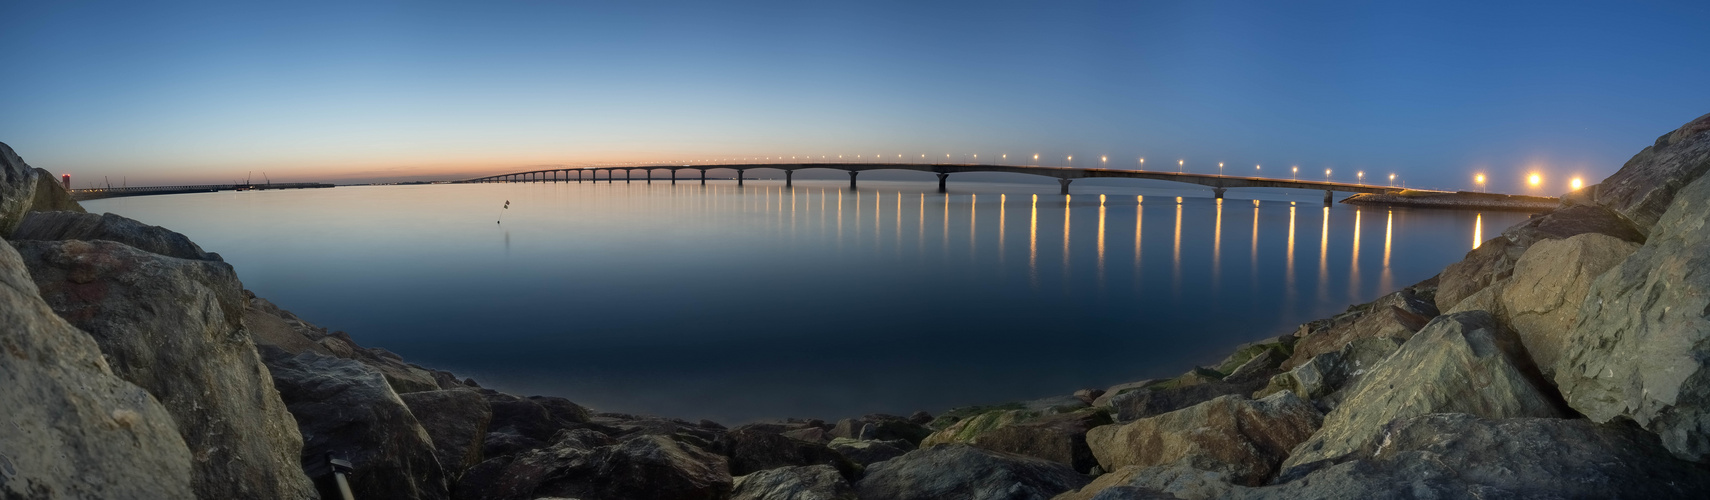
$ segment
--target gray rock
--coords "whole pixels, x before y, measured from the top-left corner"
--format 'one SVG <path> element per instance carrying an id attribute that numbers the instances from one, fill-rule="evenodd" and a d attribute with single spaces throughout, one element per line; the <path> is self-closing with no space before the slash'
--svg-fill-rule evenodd
<path id="1" fill-rule="evenodd" d="M 1239 396 L 1225 396 L 1184 409 L 1124 424 L 1098 427 L 1088 433 L 1087 440 L 1100 465 L 1107 471 L 1136 465 L 1142 467 L 1176 464 L 1228 474 L 1231 480 L 1246 485 L 1261 485 L 1271 477 L 1292 448 L 1304 441 L 1318 428 L 1322 417 L 1310 404 L 1288 392 L 1280 392 L 1258 401 Z"/>
<path id="2" fill-rule="evenodd" d="M 304 441 L 301 460 L 304 471 L 315 480 L 322 498 L 338 498 L 326 461 L 328 453 L 350 462 L 355 466 L 349 480 L 357 498 L 427 499 L 449 498 L 449 491 L 445 475 L 436 458 L 433 440 L 377 370 L 356 361 L 307 352 L 295 355 L 264 346 L 261 351 L 281 396 L 296 421 Z"/>
<path id="3" fill-rule="evenodd" d="M 1118 384 L 1105 389 L 1103 393 L 1092 401 L 1091 404 L 1096 407 L 1110 407 L 1112 399 L 1124 393 L 1138 390 L 1166 379 L 1145 379 L 1138 381 Z"/>
<path id="4" fill-rule="evenodd" d="M 947 444 L 916 450 L 897 458 L 877 463 L 868 468 L 867 475 L 855 485 L 858 497 L 864 500 L 929 500 L 953 498 L 1004 500 L 1045 500 L 1063 492 L 1079 488 L 1088 482 L 1089 478 L 1060 463 L 981 449 L 963 444 Z"/>
<path id="5" fill-rule="evenodd" d="M 1514 265 L 1532 244 L 1542 240 L 1567 238 L 1578 234 L 1595 233 L 1608 235 L 1627 241 L 1642 243 L 1646 237 L 1632 223 L 1608 209 L 1590 205 L 1569 205 L 1547 213 L 1538 215 L 1507 229 L 1501 234 L 1466 254 L 1464 259 L 1448 266 L 1439 275 L 1439 286 L 1435 298 L 1436 307 L 1442 311 L 1454 309 L 1458 302 L 1494 282 L 1506 279 L 1512 275 Z"/>
<path id="6" fill-rule="evenodd" d="M 104 240 L 122 243 L 146 252 L 183 259 L 218 261 L 222 260 L 218 254 L 205 252 L 196 244 L 182 234 L 157 226 L 148 225 L 113 213 L 93 214 L 76 211 L 50 211 L 46 212 L 33 212 L 26 215 L 13 233 L 13 240 L 33 240 L 52 241 L 75 240 Z"/>
<path id="7" fill-rule="evenodd" d="M 1710 273 L 1710 213 L 1710 181 L 1702 177 L 1676 194 L 1666 214 L 1655 224 L 1650 240 L 1631 256 L 1593 281 L 1579 312 L 1579 317 L 1564 343 L 1568 348 L 1557 362 L 1555 380 L 1570 405 L 1593 420 L 1604 423 L 1617 418 L 1631 419 L 1660 436 L 1665 446 L 1681 458 L 1710 463 L 1710 351 Z"/>
<path id="8" fill-rule="evenodd" d="M 832 466 L 847 478 L 853 479 L 860 473 L 860 467 L 826 445 L 795 440 L 781 435 L 746 429 L 736 429 L 718 436 L 709 449 L 729 458 L 730 473 L 734 475 L 744 475 L 759 471 L 787 466 L 824 465 Z"/>
<path id="9" fill-rule="evenodd" d="M 193 485 L 200 498 L 313 498 L 313 487 L 297 463 L 303 442 L 241 321 L 247 300 L 231 267 L 223 262 L 182 259 L 157 255 L 113 241 L 21 241 L 15 243 L 44 300 L 62 317 L 92 336 L 118 375 L 160 397 L 194 457 Z"/>
<path id="10" fill-rule="evenodd" d="M 12 233 L 27 213 L 38 211 L 63 211 L 82 212 L 83 210 L 60 185 L 50 172 L 31 167 L 23 161 L 9 145 L 0 142 L 0 237 L 12 238 Z"/>
<path id="11" fill-rule="evenodd" d="M 916 448 L 913 444 L 900 440 L 887 441 L 865 440 L 854 440 L 843 438 L 839 438 L 831 441 L 828 446 L 852 461 L 864 467 L 900 456 Z"/>
<path id="12" fill-rule="evenodd" d="M 1710 489 L 1710 475 L 1701 466 L 1671 458 L 1654 436 L 1628 426 L 1594 424 L 1586 420 L 1534 418 L 1484 419 L 1464 414 L 1430 414 L 1397 421 L 1386 430 L 1384 447 L 1357 459 L 1278 480 L 1286 484 L 1263 488 L 1235 488 L 1221 498 L 1315 498 L 1338 499 L 1434 498 L 1631 498 L 1638 499 L 1699 498 Z"/>
<path id="13" fill-rule="evenodd" d="M 1648 235 L 1669 207 L 1676 193 L 1710 170 L 1710 114 L 1706 114 L 1661 137 L 1629 160 L 1619 171 L 1607 178 L 1597 186 L 1595 198 L 1598 204 L 1610 208 L 1632 222 L 1639 230 Z"/>
<path id="14" fill-rule="evenodd" d="M 646 435 L 663 436 L 684 444 L 703 449 L 709 448 L 725 431 L 718 428 L 711 428 L 679 419 L 611 413 L 600 413 L 592 416 L 588 421 L 613 436 L 622 439 Z M 559 421 L 570 422 L 570 417 L 559 417 Z"/>
<path id="15" fill-rule="evenodd" d="M 1556 362 L 1568 348 L 1567 336 L 1577 319 L 1580 307 L 1589 291 L 1592 281 L 1636 251 L 1640 245 L 1602 234 L 1588 233 L 1563 239 L 1541 241 L 1533 245 L 1516 263 L 1514 274 L 1499 290 L 1501 306 L 1497 315 L 1516 332 L 1531 357 L 1546 377 L 1553 377 Z"/>
<path id="16" fill-rule="evenodd" d="M 861 440 L 903 440 L 913 443 L 919 443 L 933 432 L 927 426 L 916 423 L 905 417 L 881 414 L 873 414 L 854 419 L 844 419 L 839 421 L 830 432 L 831 438 L 843 438 Z M 1075 399 L 1074 403 L 1085 405 Z"/>
<path id="17" fill-rule="evenodd" d="M 1339 351 L 1321 354 L 1287 372 L 1272 377 L 1266 387 L 1254 393 L 1254 398 L 1261 398 L 1280 391 L 1288 391 L 1305 400 L 1311 401 L 1322 410 L 1327 411 L 1336 407 L 1348 388 L 1356 386 L 1377 364 L 1388 358 L 1403 343 L 1391 337 L 1381 336 L 1363 338 L 1350 342 Z"/>
<path id="18" fill-rule="evenodd" d="M 1029 410 L 999 410 L 964 419 L 951 426 L 937 432 L 922 441 L 921 447 L 951 443 L 964 443 L 985 449 L 1050 460 L 1070 466 L 1077 471 L 1089 471 L 1098 464 L 1087 445 L 1086 434 L 1092 428 L 1113 422 L 1104 409 L 1085 408 L 1071 413 L 1047 414 Z"/>
<path id="19" fill-rule="evenodd" d="M 490 459 L 470 471 L 458 488 L 458 498 L 498 500 L 524 500 L 545 497 L 566 497 L 584 500 L 625 500 L 642 498 L 696 500 L 723 499 L 732 491 L 732 481 L 725 458 L 659 435 L 639 435 L 616 444 L 590 448 L 582 441 L 562 440 L 549 447 L 524 452 L 513 458 Z"/>
<path id="20" fill-rule="evenodd" d="M 1178 499 L 1201 500 L 1225 498 L 1236 492 L 1246 492 L 1247 488 L 1235 485 L 1229 473 L 1200 470 L 1187 465 L 1179 464 L 1146 467 L 1134 466 L 1125 467 L 1098 477 L 1082 489 L 1059 496 L 1052 500 L 1120 500 L 1143 499 Z"/>
<path id="21" fill-rule="evenodd" d="M 191 485 L 192 458 L 171 416 L 159 401 L 141 388 L 114 375 L 95 341 L 57 316 L 41 298 L 18 253 L 10 245 L 0 241 L 0 395 L 0 473 L 0 498 L 194 498 Z M 0 157 L 13 154 L 0 144 Z M 0 199 L 12 196 L 13 190 L 0 192 Z"/>
<path id="22" fill-rule="evenodd" d="M 731 500 L 857 500 L 855 490 L 834 467 L 823 465 L 785 467 L 755 472 L 736 479 Z"/>
<path id="23" fill-rule="evenodd" d="M 1294 449 L 1283 466 L 1288 469 L 1326 460 L 1337 461 L 1354 454 L 1372 452 L 1381 444 L 1384 426 L 1395 419 L 1442 412 L 1468 413 L 1491 418 L 1555 417 L 1563 414 L 1558 398 L 1532 367 L 1518 338 L 1483 310 L 1439 316 L 1383 362 L 1334 410 L 1324 418 L 1322 429 Z"/>
<path id="24" fill-rule="evenodd" d="M 437 459 L 449 479 L 454 481 L 466 470 L 481 462 L 485 436 L 492 417 L 491 407 L 483 396 L 473 391 L 465 390 L 440 390 L 399 394 L 401 399 L 411 411 L 433 442 Z"/>
<path id="25" fill-rule="evenodd" d="M 1225 381 L 1219 378 L 1221 374 L 1213 370 L 1202 368 L 1198 368 L 1176 378 L 1154 383 L 1137 390 L 1126 391 L 1110 399 L 1109 404 L 1116 422 L 1127 422 L 1175 411 L 1228 395 L 1247 395 L 1265 386 L 1269 376 L 1274 376 L 1276 370 L 1272 369 L 1242 377 L 1239 383 Z"/>
<path id="26" fill-rule="evenodd" d="M 1389 338 L 1404 342 L 1439 313 L 1437 307 L 1411 287 L 1382 297 L 1372 302 L 1350 307 L 1348 311 L 1327 320 L 1314 321 L 1303 326 L 1301 338 L 1294 344 L 1292 356 L 1280 366 L 1282 370 L 1290 370 L 1319 355 L 1338 351 L 1355 340 L 1367 338 Z"/>

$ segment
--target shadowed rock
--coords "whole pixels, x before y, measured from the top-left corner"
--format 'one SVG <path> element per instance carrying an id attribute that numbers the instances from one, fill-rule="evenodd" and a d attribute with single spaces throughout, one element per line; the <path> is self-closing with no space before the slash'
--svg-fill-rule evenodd
<path id="1" fill-rule="evenodd" d="M 1597 204 L 1610 208 L 1633 223 L 1640 232 L 1648 235 L 1670 206 L 1676 193 L 1710 170 L 1710 114 L 1706 114 L 1661 137 L 1626 162 L 1621 169 L 1597 185 L 1595 197 Z"/>
<path id="2" fill-rule="evenodd" d="M 1294 344 L 1292 356 L 1282 364 L 1281 370 L 1290 370 L 1319 355 L 1339 351 L 1355 340 L 1367 338 L 1389 338 L 1404 342 L 1440 312 L 1435 306 L 1412 287 L 1385 296 L 1369 303 L 1350 307 L 1348 311 L 1327 320 L 1315 321 L 1302 326 L 1299 341 Z"/>
<path id="3" fill-rule="evenodd" d="M 778 434 L 767 433 L 749 429 L 738 429 L 720 435 L 709 448 L 729 458 L 730 474 L 743 475 L 765 470 L 788 466 L 825 465 L 831 466 L 847 478 L 854 479 L 859 473 L 859 467 L 839 453 L 822 444 L 795 440 Z"/>
<path id="4" fill-rule="evenodd" d="M 489 460 L 467 473 L 464 485 L 459 485 L 458 498 L 498 500 L 523 500 L 547 497 L 566 497 L 584 500 L 623 500 L 644 498 L 678 500 L 710 500 L 726 498 L 732 488 L 732 480 L 724 457 L 656 435 L 641 435 L 615 444 L 601 445 L 593 431 L 578 430 L 589 437 L 563 439 L 548 447 L 525 452 L 511 458 Z"/>
<path id="5" fill-rule="evenodd" d="M 756 472 L 737 479 L 730 500 L 857 500 L 855 490 L 834 467 L 823 465 L 787 467 Z"/>
<path id="6" fill-rule="evenodd" d="M 921 443 L 923 447 L 952 443 L 964 443 L 985 449 L 1045 459 L 1068 465 L 1077 471 L 1090 471 L 1097 463 L 1086 443 L 1086 432 L 1095 427 L 1112 423 L 1106 410 L 1087 408 L 1070 413 L 1043 415 L 1027 410 L 999 410 L 964 419 L 930 436 Z"/>
<path id="7" fill-rule="evenodd" d="M 1663 444 L 1679 457 L 1710 463 L 1710 347 L 1710 255 L 1710 181 L 1702 177 L 1676 194 L 1666 214 L 1653 226 L 1651 239 L 1625 260 L 1594 280 L 1578 312 L 1578 319 L 1562 345 L 1567 347 L 1555 364 L 1555 380 L 1570 406 L 1596 421 L 1606 422 L 1619 418 L 1629 418 L 1662 437 Z"/>
<path id="8" fill-rule="evenodd" d="M 1099 427 L 1088 433 L 1087 440 L 1100 465 L 1108 471 L 1130 466 L 1154 466 L 1180 463 L 1197 469 L 1221 472 L 1240 484 L 1259 485 L 1269 479 L 1292 448 L 1308 438 L 1318 427 L 1322 417 L 1315 408 L 1291 393 L 1281 392 L 1260 400 L 1251 400 L 1241 396 L 1224 396 L 1191 407 L 1125 424 Z"/>
<path id="9" fill-rule="evenodd" d="M 26 215 L 13 234 L 13 240 L 39 240 L 50 241 L 73 240 L 103 240 L 119 242 L 144 251 L 170 257 L 195 260 L 222 261 L 221 257 L 215 253 L 204 252 L 200 247 L 182 234 L 157 226 L 148 225 L 132 219 L 110 213 L 98 214 L 64 211 L 34 212 Z"/>
<path id="10" fill-rule="evenodd" d="M 960 444 L 947 444 L 913 451 L 903 456 L 875 464 L 869 468 L 865 477 L 855 485 L 859 497 L 863 500 L 930 500 L 952 498 L 1007 500 L 1046 499 L 1060 493 L 1081 487 L 1090 479 L 1060 463 L 987 450 Z"/>
<path id="11" fill-rule="evenodd" d="M 298 465 L 302 442 L 294 419 L 288 414 L 241 321 L 246 302 L 240 283 L 229 265 L 216 261 L 188 260 L 154 254 L 112 241 L 16 241 L 43 297 L 57 313 L 95 338 L 117 374 L 161 398 L 194 457 L 193 484 L 200 498 L 312 498 L 312 486 Z"/>
<path id="12" fill-rule="evenodd" d="M 1338 351 L 1321 354 L 1290 370 L 1272 377 L 1266 387 L 1254 393 L 1254 398 L 1261 398 L 1280 391 L 1288 391 L 1305 400 L 1311 401 L 1321 410 L 1328 411 L 1337 407 L 1349 388 L 1354 387 L 1373 369 L 1398 349 L 1402 342 L 1392 337 L 1379 336 L 1358 339 L 1351 342 Z"/>
<path id="13" fill-rule="evenodd" d="M 435 455 L 449 479 L 454 481 L 467 469 L 481 462 L 485 436 L 492 417 L 491 407 L 479 393 L 467 390 L 443 390 L 409 393 L 399 395 L 434 443 Z"/>
<path id="14" fill-rule="evenodd" d="M 827 446 L 840 453 L 855 463 L 864 467 L 879 462 L 900 456 L 917 447 L 910 443 L 900 440 L 885 441 L 869 440 L 853 440 L 845 438 L 839 438 L 831 441 Z"/>
<path id="15" fill-rule="evenodd" d="M 139 387 L 114 375 L 95 341 L 57 316 L 41 298 L 19 254 L 8 244 L 0 240 L 0 348 L 0 498 L 195 498 L 191 486 L 191 454 L 177 431 L 173 418 L 159 401 Z M 11 155 L 10 149 L 0 145 L 0 155 Z"/>
<path id="16" fill-rule="evenodd" d="M 39 211 L 59 211 L 84 212 L 83 208 L 77 204 L 49 172 L 31 167 L 8 145 L 0 142 L 0 237 L 11 239 L 14 230 L 28 213 Z"/>

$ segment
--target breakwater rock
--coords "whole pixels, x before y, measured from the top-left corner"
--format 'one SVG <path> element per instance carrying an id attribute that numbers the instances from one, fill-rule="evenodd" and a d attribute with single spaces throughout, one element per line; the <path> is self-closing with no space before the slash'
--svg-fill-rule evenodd
<path id="1" fill-rule="evenodd" d="M 727 426 L 714 422 L 601 412 L 564 398 L 505 394 L 321 327 L 246 291 L 231 268 L 178 233 L 117 216 L 87 214 L 43 186 L 59 189 L 1 145 L 0 247 L 0 409 L 0 495 L 9 498 L 326 498 L 334 494 L 332 457 L 345 461 L 357 498 L 484 499 L 804 499 L 1467 498 L 1700 498 L 1710 484 L 1710 272 L 1710 114 L 1664 135 L 1602 183 L 1570 194 L 1529 220 L 1507 229 L 1430 279 L 1281 335 L 1238 346 L 1224 359 L 1180 374 L 1034 400 L 903 416 L 875 414 L 838 420 L 792 419 Z"/>

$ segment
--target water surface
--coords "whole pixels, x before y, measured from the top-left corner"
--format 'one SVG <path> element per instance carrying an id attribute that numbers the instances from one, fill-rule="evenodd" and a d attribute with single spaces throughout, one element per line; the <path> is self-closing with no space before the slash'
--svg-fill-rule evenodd
<path id="1" fill-rule="evenodd" d="M 319 325 L 348 332 L 362 345 L 387 348 L 418 364 L 452 371 L 505 391 L 563 396 L 596 409 L 738 422 L 771 417 L 837 418 L 875 412 L 900 413 L 1035 398 L 1179 372 L 1220 359 L 1234 344 L 1290 332 L 1295 326 L 1427 278 L 1524 214 L 1323 206 L 1322 193 L 1234 189 L 1219 203 L 1205 189 L 1128 181 L 1116 186 L 1079 181 L 1068 200 L 1046 184 L 953 183 L 947 196 L 929 182 L 864 182 L 853 192 L 845 182 L 799 181 L 789 190 L 778 181 L 750 181 L 740 188 L 734 182 L 422 185 L 136 197 L 85 202 L 92 212 L 110 211 L 179 231 L 233 263 L 248 288 Z"/>

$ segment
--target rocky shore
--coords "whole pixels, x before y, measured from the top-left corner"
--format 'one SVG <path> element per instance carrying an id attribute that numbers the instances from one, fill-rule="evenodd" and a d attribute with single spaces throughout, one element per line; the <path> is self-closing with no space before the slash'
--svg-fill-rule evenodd
<path id="1" fill-rule="evenodd" d="M 1562 198 L 1557 206 L 1507 230 L 1430 279 L 1271 339 L 1237 347 L 1225 360 L 1172 378 L 1139 381 L 1046 399 L 901 416 L 870 415 L 831 421 L 792 419 L 738 425 L 599 412 L 563 398 L 504 394 L 320 327 L 246 291 L 230 265 L 178 233 L 112 214 L 85 214 L 51 179 L 0 143 L 0 409 L 0 498 L 337 498 L 328 457 L 346 460 L 357 499 L 764 499 L 1531 498 L 1702 498 L 1710 487 L 1710 240 L 1710 114 L 1660 137 L 1605 181 Z"/>
<path id="2" fill-rule="evenodd" d="M 1361 193 L 1342 199 L 1343 203 L 1367 206 L 1388 206 L 1477 210 L 1512 211 L 1538 213 L 1545 212 L 1556 209 L 1561 202 L 1558 198 L 1535 196 L 1481 193 L 1464 191 L 1450 192 L 1406 190 L 1399 190 L 1394 192 L 1378 193 Z"/>

